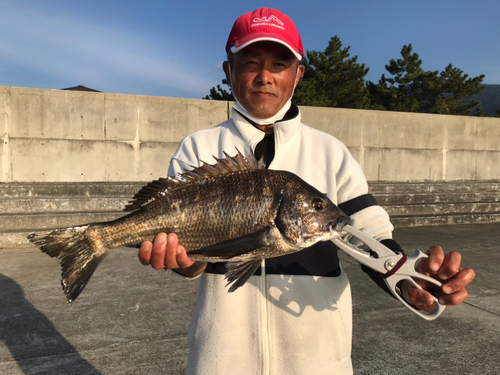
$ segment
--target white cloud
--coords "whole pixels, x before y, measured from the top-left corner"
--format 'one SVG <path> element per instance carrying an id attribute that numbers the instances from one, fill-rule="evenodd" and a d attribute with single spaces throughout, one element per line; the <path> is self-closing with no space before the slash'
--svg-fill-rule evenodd
<path id="1" fill-rule="evenodd" d="M 107 26 L 91 24 L 71 14 L 51 13 L 40 8 L 19 6 L 14 2 L 0 4 L 0 59 L 11 64 L 25 67 L 43 74 L 81 84 L 99 87 L 106 91 L 113 91 L 112 87 L 115 83 L 124 88 L 124 81 L 148 83 L 157 86 L 164 86 L 167 92 L 182 92 L 193 97 L 201 97 L 218 82 L 213 78 L 208 80 L 206 73 L 166 52 L 175 53 L 181 52 L 174 41 L 162 36 L 161 45 L 150 41 L 147 36 L 127 29 L 120 29 Z"/>

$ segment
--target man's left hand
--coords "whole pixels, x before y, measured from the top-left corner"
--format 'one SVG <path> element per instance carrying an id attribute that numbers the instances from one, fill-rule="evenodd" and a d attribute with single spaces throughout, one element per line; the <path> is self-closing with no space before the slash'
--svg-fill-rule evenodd
<path id="1" fill-rule="evenodd" d="M 475 277 L 475 272 L 470 268 L 465 268 L 461 267 L 461 254 L 454 251 L 444 254 L 443 249 L 439 246 L 433 245 L 426 252 L 430 257 L 421 260 L 417 268 L 417 271 L 441 281 L 443 284 L 441 290 L 436 290 L 434 294 L 442 305 L 457 305 L 465 301 L 469 295 L 465 288 Z M 432 312 L 434 301 L 432 295 L 424 289 L 436 287 L 434 285 L 423 280 L 415 280 L 424 290 L 413 287 L 409 282 L 403 283 L 402 288 L 403 296 L 407 302 L 426 312 Z"/>

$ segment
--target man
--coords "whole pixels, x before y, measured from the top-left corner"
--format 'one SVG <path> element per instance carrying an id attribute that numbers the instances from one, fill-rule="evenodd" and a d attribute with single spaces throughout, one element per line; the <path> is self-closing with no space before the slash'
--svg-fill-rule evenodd
<path id="1" fill-rule="evenodd" d="M 352 326 L 351 296 L 348 280 L 339 264 L 335 246 L 330 242 L 322 242 L 300 252 L 267 260 L 245 285 L 233 293 L 226 293 L 223 264 L 193 262 L 178 243 L 176 235 L 161 233 L 151 242 L 143 243 L 139 252 L 140 261 L 157 269 L 168 268 L 188 277 L 195 277 L 202 274 L 188 339 L 191 350 L 186 371 L 191 374 L 352 374 L 350 357 Z M 301 39 L 292 21 L 278 10 L 261 8 L 237 18 L 227 42 L 228 61 L 224 62 L 223 68 L 236 100 L 231 119 L 215 127 L 198 131 L 183 140 L 172 158 L 168 175 L 183 171 L 215 156 L 223 158 L 223 151 L 233 154 L 236 146 L 244 154 L 254 151 L 257 157 L 263 157 L 268 168 L 292 171 L 327 195 L 353 219 L 352 224 L 395 250 L 400 250 L 391 233 L 393 229 L 387 214 L 368 193 L 367 181 L 360 167 L 342 143 L 333 137 L 302 124 L 298 108 L 290 103 L 293 92 L 304 72 L 304 67 L 300 63 L 304 55 Z M 447 305 L 457 305 L 467 298 L 465 287 L 474 277 L 474 271 L 460 268 L 460 254 L 452 252 L 445 255 L 439 246 L 428 249 L 429 259 L 421 263 L 421 271 L 444 280 L 443 292 L 437 295 Z M 432 310 L 432 296 L 427 292 L 406 285 L 404 289 L 405 299 L 424 310 Z"/>

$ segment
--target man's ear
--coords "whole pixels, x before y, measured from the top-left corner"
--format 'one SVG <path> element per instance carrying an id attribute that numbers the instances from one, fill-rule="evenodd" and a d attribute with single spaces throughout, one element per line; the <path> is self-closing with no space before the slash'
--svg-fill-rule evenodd
<path id="1" fill-rule="evenodd" d="M 225 73 L 227 81 L 228 81 L 230 88 L 231 86 L 231 81 L 230 66 L 228 61 L 224 61 L 222 65 L 224 73 Z"/>
<path id="2" fill-rule="evenodd" d="M 297 86 L 305 71 L 305 66 L 299 63 L 298 72 L 297 71 L 297 76 L 295 84 L 295 88 Z"/>

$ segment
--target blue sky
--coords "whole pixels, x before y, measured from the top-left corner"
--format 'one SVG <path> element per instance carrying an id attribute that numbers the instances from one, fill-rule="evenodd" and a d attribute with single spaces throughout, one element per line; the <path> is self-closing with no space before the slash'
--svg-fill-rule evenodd
<path id="1" fill-rule="evenodd" d="M 225 42 L 234 21 L 239 15 L 261 6 L 277 8 L 290 16 L 298 26 L 306 50 L 324 51 L 331 37 L 338 35 L 344 46 L 351 46 L 350 52 L 370 69 L 366 79 L 377 82 L 385 71 L 384 67 L 391 59 L 399 58 L 402 46 L 411 43 L 423 62 L 423 69 L 442 71 L 449 63 L 473 77 L 482 74 L 486 75 L 483 83 L 500 84 L 500 0 L 427 0 L 411 1 L 399 0 L 259 1 L 192 1 L 188 0 L 166 1 L 130 0 L 0 0 L 0 85 L 54 89 L 82 85 L 106 92 L 191 98 L 201 98 L 224 78 L 221 65 L 225 57 Z"/>

